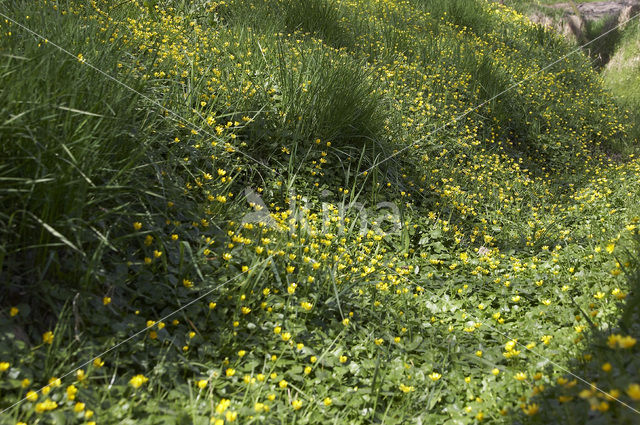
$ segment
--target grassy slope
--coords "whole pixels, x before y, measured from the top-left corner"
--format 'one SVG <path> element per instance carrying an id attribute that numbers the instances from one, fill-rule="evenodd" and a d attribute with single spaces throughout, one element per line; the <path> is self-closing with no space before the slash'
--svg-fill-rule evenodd
<path id="1" fill-rule="evenodd" d="M 0 417 L 1 423 L 97 420 L 102 423 L 207 423 L 211 419 L 245 423 L 404 422 L 448 423 L 543 421 L 542 415 L 583 423 L 592 405 L 595 420 L 633 421 L 632 411 L 596 396 L 543 358 L 568 366 L 630 403 L 638 364 L 628 353 L 638 347 L 610 349 L 590 342 L 612 334 L 639 336 L 632 323 L 619 330 L 620 301 L 628 291 L 624 250 L 638 220 L 636 183 L 640 166 L 635 160 L 615 162 L 610 158 L 627 141 L 626 124 L 586 58 L 575 55 L 543 72 L 537 71 L 571 49 L 565 42 L 499 5 L 473 1 L 306 1 L 232 1 L 225 3 L 72 3 L 63 6 L 45 2 L 5 5 L 0 9 L 81 57 L 70 58 L 3 20 L 0 41 L 3 56 L 1 101 L 0 260 L 4 290 L 0 350 L 3 407 L 80 365 L 84 373 L 68 376 L 36 401 L 28 401 Z M 239 223 L 247 211 L 244 187 L 258 190 L 278 227 Z M 371 218 L 394 208 L 378 208 L 384 200 L 396 206 L 399 225 L 387 219 L 384 232 L 360 231 L 364 212 L 352 203 L 361 202 Z M 424 136 L 524 78 L 526 82 L 434 135 Z M 138 96 L 82 65 L 82 59 L 123 80 L 147 97 Z M 153 326 L 96 362 L 82 363 L 146 326 Z M 362 176 L 361 171 L 407 146 L 411 147 Z M 159 109 L 149 99 L 155 99 L 188 121 Z M 612 363 L 612 373 L 600 370 L 602 355 Z M 153 323 L 184 305 L 184 309 L 159 324 Z"/>
<path id="2" fill-rule="evenodd" d="M 603 73 L 603 77 L 605 82 L 605 86 L 615 94 L 622 107 L 627 110 L 634 124 L 633 133 L 636 137 L 640 137 L 640 129 L 638 126 L 638 115 L 640 108 L 640 91 L 638 90 L 640 77 L 640 69 L 638 65 L 638 54 L 640 51 L 640 46 L 638 42 L 639 27 L 637 21 L 626 26 L 622 32 L 618 46 L 616 51 Z"/>

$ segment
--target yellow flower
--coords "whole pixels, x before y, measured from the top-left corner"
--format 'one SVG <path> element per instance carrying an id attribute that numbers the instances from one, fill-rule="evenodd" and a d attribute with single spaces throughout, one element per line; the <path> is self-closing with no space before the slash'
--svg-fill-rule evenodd
<path id="1" fill-rule="evenodd" d="M 38 394 L 34 391 L 28 391 L 26 395 L 26 399 L 31 402 L 33 402 L 37 400 L 38 398 Z"/>
<path id="2" fill-rule="evenodd" d="M 293 400 L 292 402 L 292 406 L 294 410 L 298 410 L 303 407 L 303 402 L 300 400 Z"/>
<path id="3" fill-rule="evenodd" d="M 77 392 L 78 390 L 74 385 L 70 385 L 66 390 L 67 398 L 70 400 L 74 400 Z"/>
<path id="4" fill-rule="evenodd" d="M 110 297 L 104 297 L 103 300 L 103 305 L 105 305 L 105 306 L 111 303 L 111 301 L 112 301 Z"/>
<path id="5" fill-rule="evenodd" d="M 618 340 L 618 345 L 622 348 L 629 348 L 633 347 L 636 343 L 636 339 L 630 336 L 626 336 L 621 338 Z"/>
<path id="6" fill-rule="evenodd" d="M 23 388 L 27 388 L 31 383 L 31 381 L 27 378 L 26 378 L 21 381 L 21 387 Z"/>
<path id="7" fill-rule="evenodd" d="M 535 403 L 524 406 L 522 409 L 525 414 L 531 416 L 536 414 L 539 410 L 539 405 Z"/>
<path id="8" fill-rule="evenodd" d="M 612 254 L 615 248 L 615 244 L 611 243 L 607 245 L 606 248 L 607 253 Z"/>
<path id="9" fill-rule="evenodd" d="M 35 411 L 38 413 L 42 413 L 48 411 L 54 410 L 58 407 L 57 403 L 49 399 L 48 399 L 43 402 L 39 403 L 37 403 L 35 407 Z"/>
<path id="10" fill-rule="evenodd" d="M 347 356 L 343 356 L 345 355 L 342 356 L 341 355 L 339 359 L 340 363 L 345 363 L 347 360 Z"/>
<path id="11" fill-rule="evenodd" d="M 399 388 L 402 392 L 407 393 L 414 391 L 415 391 L 415 388 L 412 386 L 407 386 L 403 384 L 401 384 L 400 383 Z"/>
<path id="12" fill-rule="evenodd" d="M 12 317 L 16 316 L 19 312 L 19 309 L 16 307 L 11 307 L 10 312 L 10 316 Z"/>
<path id="13" fill-rule="evenodd" d="M 332 403 L 332 399 L 330 397 L 326 397 L 323 401 L 324 405 L 327 406 L 331 405 Z"/>
<path id="14" fill-rule="evenodd" d="M 515 379 L 519 381 L 523 381 L 527 379 L 527 377 L 526 373 L 522 372 L 517 372 L 515 376 Z"/>
<path id="15" fill-rule="evenodd" d="M 621 393 L 620 390 L 613 388 L 615 389 L 611 389 L 608 394 L 605 395 L 605 397 L 609 400 L 614 400 L 614 399 L 619 397 Z"/>
<path id="16" fill-rule="evenodd" d="M 607 340 L 607 344 L 610 348 L 614 348 L 617 346 L 618 342 L 622 337 L 621 335 L 617 334 L 612 334 L 611 336 L 610 334 Z"/>
<path id="17" fill-rule="evenodd" d="M 74 412 L 78 413 L 84 411 L 85 407 L 85 403 L 83 403 L 79 402 L 75 404 L 74 408 Z"/>
<path id="18" fill-rule="evenodd" d="M 579 396 L 580 398 L 587 399 L 593 397 L 594 393 L 595 392 L 591 389 L 582 389 L 584 390 L 580 391 Z"/>
<path id="19" fill-rule="evenodd" d="M 607 362 L 602 365 L 602 370 L 606 372 L 607 372 L 611 371 L 612 367 L 612 365 L 608 362 Z"/>
<path id="20" fill-rule="evenodd" d="M 142 226 L 142 223 L 138 222 L 134 222 L 133 224 L 133 228 L 136 230 L 140 230 Z"/>
<path id="21" fill-rule="evenodd" d="M 207 388 L 206 387 L 208 383 L 209 382 L 205 379 L 204 379 L 197 381 L 197 386 L 201 389 Z"/>
<path id="22" fill-rule="evenodd" d="M 622 299 L 626 298 L 627 295 L 623 292 L 617 288 L 613 290 L 612 293 L 617 299 Z"/>
<path id="23" fill-rule="evenodd" d="M 639 401 L 640 399 L 640 385 L 636 383 L 634 383 L 629 385 L 626 391 L 630 398 L 634 400 L 635 401 Z"/>
<path id="24" fill-rule="evenodd" d="M 310 366 L 306 366 L 304 370 L 304 373 L 307 375 L 311 373 L 312 372 L 312 368 Z"/>
<path id="25" fill-rule="evenodd" d="M 287 387 L 288 383 L 287 381 L 283 379 L 283 380 L 280 381 L 278 385 L 279 385 L 279 387 L 283 389 Z"/>
<path id="26" fill-rule="evenodd" d="M 384 340 L 381 338 L 379 338 L 374 340 L 374 343 L 379 346 L 383 344 Z"/>
<path id="27" fill-rule="evenodd" d="M 93 366 L 97 368 L 99 368 L 103 366 L 104 365 L 104 361 L 99 357 L 98 357 L 93 360 Z"/>
<path id="28" fill-rule="evenodd" d="M 234 376 L 236 371 L 232 368 L 228 368 L 225 373 L 227 377 L 229 377 Z"/>
<path id="29" fill-rule="evenodd" d="M 225 417 L 228 422 L 232 422 L 236 420 L 238 415 L 237 412 L 233 411 L 228 411 L 227 413 L 226 411 Z"/>
<path id="30" fill-rule="evenodd" d="M 216 413 L 221 414 L 225 412 L 228 408 L 230 404 L 230 400 L 228 399 L 224 399 L 223 397 L 217 405 L 215 411 L 216 409 Z"/>
<path id="31" fill-rule="evenodd" d="M 501 371 L 497 368 L 494 368 L 491 373 L 495 376 L 497 376 L 500 372 Z"/>
<path id="32" fill-rule="evenodd" d="M 441 377 L 442 375 L 436 372 L 432 372 L 432 373 L 428 375 L 431 380 L 435 382 L 436 381 L 438 381 Z"/>
<path id="33" fill-rule="evenodd" d="M 148 378 L 140 374 L 137 375 L 133 377 L 132 377 L 130 381 L 129 382 L 132 387 L 136 389 L 137 389 L 148 381 Z"/>
<path id="34" fill-rule="evenodd" d="M 0 362 L 0 372 L 3 372 L 9 369 L 10 365 L 10 363 L 6 362 Z"/>
<path id="35" fill-rule="evenodd" d="M 43 339 L 43 343 L 48 344 L 52 344 L 54 337 L 54 336 L 53 332 L 49 331 L 48 331 L 44 333 L 42 337 Z"/>

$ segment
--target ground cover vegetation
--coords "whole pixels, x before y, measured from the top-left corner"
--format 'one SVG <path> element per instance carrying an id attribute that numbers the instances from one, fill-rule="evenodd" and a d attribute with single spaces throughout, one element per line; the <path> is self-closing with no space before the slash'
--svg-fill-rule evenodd
<path id="1" fill-rule="evenodd" d="M 221 425 L 231 423 L 635 423 L 640 405 L 637 238 L 640 216 L 637 184 L 640 174 L 631 115 L 620 108 L 584 53 L 567 56 L 573 45 L 502 4 L 480 1 L 381 0 L 75 1 L 6 1 L 0 5 L 0 281 L 0 423 L 188 423 Z"/>
<path id="2" fill-rule="evenodd" d="M 638 116 L 640 97 L 640 93 L 638 89 L 638 62 L 640 47 L 638 44 L 638 36 L 640 29 L 637 22 L 629 22 L 619 33 L 615 51 L 612 55 L 611 59 L 602 73 L 606 88 L 617 94 L 616 101 L 633 117 L 631 133 L 633 137 L 637 138 L 640 133 L 640 128 L 638 125 Z"/>

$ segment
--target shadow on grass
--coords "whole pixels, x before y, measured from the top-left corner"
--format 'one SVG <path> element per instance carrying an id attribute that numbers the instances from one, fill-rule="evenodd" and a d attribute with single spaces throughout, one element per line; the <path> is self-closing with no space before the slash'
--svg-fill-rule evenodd
<path id="1" fill-rule="evenodd" d="M 635 252 L 629 254 L 629 264 L 627 270 L 631 293 L 626 299 L 620 320 L 610 328 L 594 327 L 588 338 L 587 347 L 578 358 L 566 367 L 576 376 L 568 374 L 551 376 L 551 384 L 543 388 L 533 389 L 532 393 L 539 392 L 522 404 L 519 410 L 513 412 L 512 424 L 542 424 L 561 423 L 566 425 L 599 424 L 640 424 L 640 344 L 636 343 L 640 336 L 640 233 L 635 237 Z M 589 383 L 581 382 L 576 375 Z M 597 323 L 597 315 L 591 320 Z"/>

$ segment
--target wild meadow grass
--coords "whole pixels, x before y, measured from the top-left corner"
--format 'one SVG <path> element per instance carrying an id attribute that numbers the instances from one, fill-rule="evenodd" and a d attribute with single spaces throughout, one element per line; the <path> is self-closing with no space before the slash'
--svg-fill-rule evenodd
<path id="1" fill-rule="evenodd" d="M 640 102 L 640 93 L 636 84 L 638 76 L 638 37 L 639 27 L 637 22 L 629 22 L 620 32 L 617 45 L 618 47 L 615 53 L 611 56 L 611 60 L 603 71 L 604 85 L 614 93 L 618 94 L 617 100 L 621 106 L 629 116 L 632 123 L 633 123 L 631 132 L 633 136 L 637 138 L 640 134 L 640 127 L 638 127 L 638 114 Z"/>
<path id="2" fill-rule="evenodd" d="M 288 0 L 69 2 L 42 0 L 0 4 L 0 106 L 0 423 L 174 423 L 178 424 L 273 423 L 635 423 L 640 408 L 637 241 L 640 218 L 637 185 L 640 172 L 632 123 L 582 52 L 547 67 L 574 47 L 506 6 L 484 1 Z"/>

